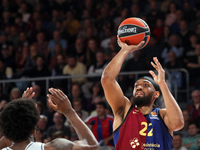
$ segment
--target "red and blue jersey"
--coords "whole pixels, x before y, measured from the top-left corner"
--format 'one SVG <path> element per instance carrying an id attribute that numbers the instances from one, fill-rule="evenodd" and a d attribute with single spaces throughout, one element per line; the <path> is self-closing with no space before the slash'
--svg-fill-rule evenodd
<path id="1" fill-rule="evenodd" d="M 97 140 L 100 141 L 112 135 L 113 127 L 113 117 L 108 115 L 106 115 L 104 119 L 99 119 L 98 116 L 94 116 L 88 117 L 85 121 L 85 123 L 91 125 L 92 127 L 92 131 Z"/>
<path id="2" fill-rule="evenodd" d="M 160 108 L 157 108 L 150 113 L 150 114 L 139 116 L 138 113 L 134 107 L 132 106 L 129 110 L 124 120 L 120 126 L 114 131 L 113 137 L 115 146 L 115 150 L 131 150 L 135 149 L 156 150 L 170 150 L 172 145 L 172 137 L 168 131 L 168 129 L 160 115 Z M 138 116 L 146 120 L 139 121 L 135 121 Z M 144 137 L 147 139 L 143 140 L 139 140 Z M 143 143 L 139 141 L 144 141 L 144 143 Z M 139 134 L 134 134 L 137 132 Z"/>

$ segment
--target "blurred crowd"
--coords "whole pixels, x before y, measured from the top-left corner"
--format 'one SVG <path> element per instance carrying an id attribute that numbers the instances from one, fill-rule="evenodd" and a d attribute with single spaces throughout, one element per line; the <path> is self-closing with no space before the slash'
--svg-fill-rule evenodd
<path id="1" fill-rule="evenodd" d="M 131 53 L 127 58 L 123 66 L 121 71 L 139 71 L 152 69 L 150 63 L 153 57 L 157 57 L 163 66 L 167 69 L 172 69 L 185 68 L 189 73 L 189 84 L 194 90 L 190 91 L 191 95 L 187 109 L 183 110 L 185 122 L 185 128 L 173 138 L 180 142 L 183 137 L 183 143 L 186 149 L 197 149 L 197 139 L 200 147 L 199 133 L 200 125 L 200 35 L 200 0 L 1 0 L 0 5 L 0 80 L 18 79 L 21 81 L 26 78 L 83 75 L 101 75 L 106 65 L 117 53 L 120 49 L 118 45 L 116 36 L 118 27 L 123 20 L 129 17 L 139 17 L 146 21 L 150 28 L 151 32 L 151 37 L 149 43 L 144 49 Z M 113 146 L 112 137 L 112 112 L 106 102 L 102 89 L 99 77 L 86 78 L 81 77 L 70 80 L 51 80 L 50 86 L 62 89 L 68 96 L 78 114 L 91 128 L 95 136 L 103 147 L 106 145 L 108 149 Z M 35 81 L 31 82 L 24 82 L 10 83 L 5 86 L 0 85 L 0 105 L 1 109 L 8 101 L 21 97 L 22 92 L 28 87 L 33 87 L 33 91 L 36 93 L 34 97 L 37 103 L 41 116 L 35 138 L 38 141 L 46 142 L 57 137 L 64 137 L 72 140 L 76 140 L 77 136 L 67 120 L 60 114 L 56 113 L 47 106 L 45 91 L 46 87 L 45 82 L 41 81 Z M 118 76 L 119 83 L 124 92 L 128 91 L 132 86 L 135 79 L 133 74 L 128 76 Z M 171 74 L 177 77 L 178 83 L 178 88 L 183 88 L 184 76 L 181 72 L 176 71 Z M 99 120 L 101 123 L 101 130 L 98 129 Z M 180 145 L 174 142 L 172 146 Z"/>

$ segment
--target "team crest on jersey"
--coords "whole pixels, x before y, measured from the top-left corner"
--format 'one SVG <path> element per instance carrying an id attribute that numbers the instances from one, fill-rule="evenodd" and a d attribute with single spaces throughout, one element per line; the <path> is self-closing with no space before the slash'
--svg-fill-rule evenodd
<path id="1" fill-rule="evenodd" d="M 135 149 L 136 147 L 140 145 L 138 138 L 134 138 L 133 140 L 130 140 L 130 143 L 131 147 Z"/>
<path id="2" fill-rule="evenodd" d="M 151 112 L 150 115 L 150 119 L 155 119 L 159 120 L 158 116 L 156 112 Z"/>
<path id="3" fill-rule="evenodd" d="M 157 113 L 155 112 L 151 112 L 151 116 L 157 116 Z"/>

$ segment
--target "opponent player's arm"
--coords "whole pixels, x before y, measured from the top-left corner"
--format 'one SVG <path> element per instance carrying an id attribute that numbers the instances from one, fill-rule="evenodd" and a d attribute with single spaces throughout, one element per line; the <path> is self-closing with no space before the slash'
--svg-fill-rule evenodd
<path id="1" fill-rule="evenodd" d="M 121 48 L 121 49 L 118 53 L 110 62 L 105 68 L 101 78 L 101 82 L 104 90 L 105 96 L 113 111 L 114 115 L 116 115 L 119 111 L 120 110 L 125 108 L 126 104 L 126 103 L 130 103 L 128 99 L 124 97 L 124 95 L 119 85 L 116 80 L 116 78 L 120 71 L 123 63 L 126 58 L 130 52 L 136 50 L 140 48 L 143 43 L 143 42 L 137 45 L 133 45 L 129 46 L 125 43 L 121 42 L 121 41 L 118 36 L 118 44 Z"/>
<path id="2" fill-rule="evenodd" d="M 161 65 L 156 57 L 153 58 L 153 59 L 155 63 L 151 62 L 152 66 L 158 71 L 158 73 L 157 77 L 153 71 L 150 71 L 150 73 L 154 79 L 154 80 L 159 86 L 161 90 L 165 105 L 166 109 L 161 109 L 160 112 L 161 116 L 163 119 L 167 127 L 172 131 L 178 130 L 182 128 L 184 126 L 184 122 L 182 112 L 180 108 L 175 99 L 171 93 L 165 81 L 165 72 Z"/>
<path id="3" fill-rule="evenodd" d="M 78 136 L 81 141 L 73 142 L 68 141 L 70 140 L 62 139 L 58 139 L 53 141 L 48 144 L 47 145 L 47 146 L 50 145 L 55 147 L 55 145 L 62 147 L 63 144 L 65 148 L 68 144 L 70 148 L 71 143 L 73 145 L 73 149 L 76 149 L 77 147 L 81 149 L 92 150 L 97 150 L 98 148 L 98 143 L 95 138 L 91 131 L 80 118 L 76 113 L 72 107 L 70 102 L 68 98 L 61 90 L 57 89 L 50 88 L 49 91 L 51 94 L 46 95 L 49 97 L 49 106 L 56 111 L 57 111 L 65 115 L 66 118 L 70 121 L 74 128 Z"/>

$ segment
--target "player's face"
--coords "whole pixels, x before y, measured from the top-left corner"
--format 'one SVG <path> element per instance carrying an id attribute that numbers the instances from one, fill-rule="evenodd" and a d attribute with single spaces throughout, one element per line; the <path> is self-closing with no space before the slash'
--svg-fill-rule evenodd
<path id="1" fill-rule="evenodd" d="M 137 81 L 134 86 L 133 96 L 133 100 L 134 104 L 138 106 L 138 107 L 143 106 L 148 106 L 152 103 L 153 99 L 153 94 L 154 96 L 155 89 L 152 83 L 149 81 L 145 79 L 141 79 Z"/>

